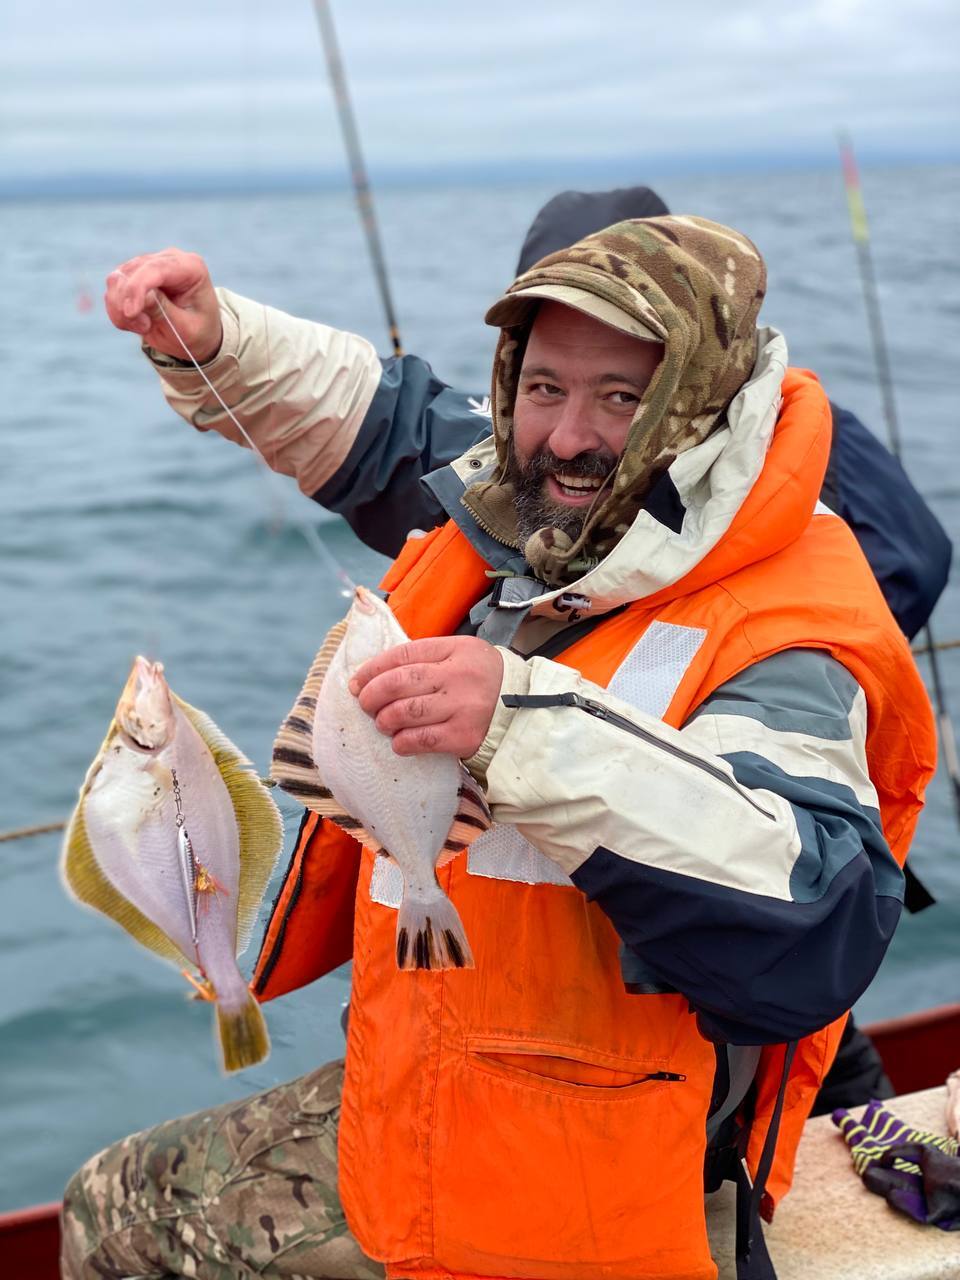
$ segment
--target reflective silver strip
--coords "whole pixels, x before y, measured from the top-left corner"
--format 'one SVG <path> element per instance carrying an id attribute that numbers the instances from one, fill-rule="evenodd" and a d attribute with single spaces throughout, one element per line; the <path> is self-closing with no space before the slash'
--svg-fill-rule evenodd
<path id="1" fill-rule="evenodd" d="M 375 903 L 396 909 L 401 905 L 403 890 L 403 877 L 401 868 L 391 859 L 379 854 L 375 860 L 370 886 L 370 897 Z"/>
<path id="2" fill-rule="evenodd" d="M 682 679 L 707 635 L 706 629 L 689 627 L 654 620 L 619 666 L 608 684 L 608 691 L 646 714 L 662 719 Z"/>
<path id="3" fill-rule="evenodd" d="M 572 881 L 558 866 L 543 854 L 511 824 L 495 824 L 469 846 L 467 853 L 467 872 L 474 875 L 529 884 L 550 884 L 572 886 Z"/>
<path id="4" fill-rule="evenodd" d="M 609 691 L 643 712 L 661 719 L 670 704 L 678 686 L 707 635 L 705 629 L 654 621 L 620 664 L 608 685 Z M 572 885 L 572 881 L 554 862 L 543 854 L 511 824 L 496 824 L 469 847 L 467 869 L 470 874 L 528 884 Z"/>

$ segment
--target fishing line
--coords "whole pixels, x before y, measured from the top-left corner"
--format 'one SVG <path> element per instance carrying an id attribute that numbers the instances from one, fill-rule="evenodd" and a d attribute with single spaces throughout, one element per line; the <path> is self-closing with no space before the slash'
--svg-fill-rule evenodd
<path id="1" fill-rule="evenodd" d="M 206 374 L 168 314 L 161 301 L 159 291 L 153 290 L 153 300 L 164 320 L 204 382 L 265 469 L 265 478 L 273 495 L 274 491 L 274 472 L 265 456 L 243 425 L 226 403 L 213 383 Z M 342 585 L 341 594 L 346 598 L 352 598 L 356 590 L 356 585 L 348 573 L 320 537 L 314 525 L 296 513 L 294 523 L 313 550 Z"/>

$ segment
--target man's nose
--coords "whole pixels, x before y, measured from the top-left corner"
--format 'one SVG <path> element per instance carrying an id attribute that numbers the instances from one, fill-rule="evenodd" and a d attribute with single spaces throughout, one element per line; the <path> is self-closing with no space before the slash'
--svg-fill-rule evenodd
<path id="1" fill-rule="evenodd" d="M 603 447 L 603 440 L 591 424 L 591 417 L 587 398 L 573 395 L 567 395 L 547 442 L 554 455 L 567 461 L 582 453 L 597 451 Z"/>

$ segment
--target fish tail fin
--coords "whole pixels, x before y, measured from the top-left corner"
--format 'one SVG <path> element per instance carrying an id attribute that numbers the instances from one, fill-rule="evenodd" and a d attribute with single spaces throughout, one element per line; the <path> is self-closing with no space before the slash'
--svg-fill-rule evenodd
<path id="1" fill-rule="evenodd" d="M 225 1070 L 230 1072 L 254 1065 L 267 1057 L 270 1047 L 265 1021 L 259 1005 L 249 993 L 243 1004 L 237 1009 L 225 1010 L 218 1004 L 217 1013 L 218 1027 Z"/>
<path id="2" fill-rule="evenodd" d="M 397 963 L 400 970 L 473 968 L 474 961 L 462 922 L 454 905 L 441 890 L 437 895 L 424 900 L 405 892 L 399 912 L 397 927 Z"/>

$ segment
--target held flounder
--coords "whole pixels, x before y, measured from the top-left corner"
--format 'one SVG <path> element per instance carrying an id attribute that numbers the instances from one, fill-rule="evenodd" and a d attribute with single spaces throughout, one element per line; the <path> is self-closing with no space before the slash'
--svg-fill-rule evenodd
<path id="1" fill-rule="evenodd" d="M 269 1042 L 263 1017 L 237 965 L 236 956 L 245 947 L 283 840 L 282 820 L 274 802 L 252 766 L 207 716 L 180 700 L 167 686 L 162 665 L 137 657 L 104 742 L 88 772 L 66 834 L 62 863 L 64 880 L 72 895 L 116 921 L 143 945 L 170 961 L 200 970 L 200 994 L 215 1001 L 225 1069 L 230 1071 L 254 1064 L 268 1055 Z"/>
<path id="2" fill-rule="evenodd" d="M 402 871 L 404 886 L 397 927 L 397 964 L 403 970 L 472 967 L 472 955 L 459 915 L 437 880 L 436 871 L 490 825 L 490 815 L 481 789 L 454 755 L 434 754 L 400 757 L 393 752 L 390 737 L 380 732 L 347 686 L 352 674 L 367 660 L 409 639 L 386 604 L 371 592 L 360 587 L 347 617 L 332 629 L 318 653 L 294 707 L 280 729 L 274 749 L 271 776 L 286 791 L 345 830 L 370 849 L 393 859 Z"/>

